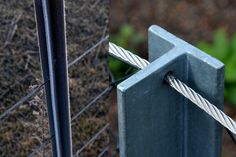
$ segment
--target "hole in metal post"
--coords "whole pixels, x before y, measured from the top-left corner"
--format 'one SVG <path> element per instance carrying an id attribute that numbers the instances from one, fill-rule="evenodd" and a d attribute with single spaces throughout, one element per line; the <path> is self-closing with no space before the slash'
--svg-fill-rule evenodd
<path id="1" fill-rule="evenodd" d="M 172 73 L 174 72 L 170 71 L 166 73 L 163 79 L 163 82 L 164 80 L 165 84 L 170 85 L 170 83 L 167 76 L 172 75 L 174 74 Z"/>

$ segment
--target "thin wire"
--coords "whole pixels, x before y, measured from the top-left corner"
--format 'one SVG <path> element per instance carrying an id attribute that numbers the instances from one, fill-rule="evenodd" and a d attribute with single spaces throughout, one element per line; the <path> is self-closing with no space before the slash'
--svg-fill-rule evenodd
<path id="1" fill-rule="evenodd" d="M 0 123 L 12 112 L 22 104 L 27 101 L 33 96 L 37 94 L 41 89 L 48 81 L 46 81 L 46 82 L 42 84 L 37 87 L 31 92 L 27 94 L 27 95 L 23 97 L 17 102 L 8 109 L 3 113 L 0 115 Z"/>
<path id="2" fill-rule="evenodd" d="M 110 84 L 111 85 L 104 90 L 98 95 L 93 99 L 81 110 L 75 115 L 73 116 L 71 120 L 72 122 L 80 116 L 85 112 L 93 105 L 101 98 L 111 91 L 113 87 L 116 87 L 117 85 L 118 84 L 126 79 L 132 75 L 133 74 L 130 74 L 122 78 L 117 80 L 113 80 Z M 112 74 L 110 74 L 111 76 L 112 78 Z"/>
<path id="3" fill-rule="evenodd" d="M 54 135 L 50 137 L 44 140 L 44 141 L 37 149 L 33 149 L 35 150 L 29 154 L 28 157 L 32 157 L 39 151 L 40 151 L 46 147 L 44 146 L 47 146 L 55 136 Z"/>
<path id="4" fill-rule="evenodd" d="M 17 108 L 22 104 L 28 100 L 33 96 L 38 93 L 44 84 L 50 80 L 47 80 L 47 81 L 36 88 L 31 92 L 27 94 L 27 95 L 23 97 L 11 107 L 5 111 L 4 112 L 4 113 L 0 115 L 0 124 L 5 118 L 3 117 L 5 117 L 11 113 L 11 112 Z M 104 42 L 107 41 L 109 36 L 104 36 L 106 37 L 101 37 L 103 38 L 94 45 L 87 50 L 80 56 L 74 60 L 70 63 L 69 63 L 68 67 L 70 67 L 75 64 L 81 60 L 92 51 L 99 46 Z M 24 80 L 28 77 L 32 75 L 27 75 L 27 76 L 20 80 L 19 82 L 23 81 Z M 11 89 L 13 85 L 14 86 L 17 84 L 14 84 L 10 86 Z M 7 93 L 5 92 L 0 96 L 2 96 Z M 7 91 L 8 93 L 8 90 Z"/>
<path id="5" fill-rule="evenodd" d="M 19 84 L 20 84 L 20 82 L 24 81 L 29 77 L 33 75 L 30 74 L 28 74 L 22 78 L 21 79 L 16 81 L 16 82 L 11 85 L 9 85 L 11 86 L 7 89 L 1 94 L 0 98 L 4 97 L 12 88 Z"/>
<path id="6" fill-rule="evenodd" d="M 81 55 L 77 58 L 73 60 L 73 61 L 68 64 L 68 67 L 70 67 L 75 64 L 81 60 L 87 55 L 99 46 L 104 42 L 108 40 L 109 36 L 107 34 L 107 36 L 103 38 L 94 45 L 87 50 Z"/>
<path id="7" fill-rule="evenodd" d="M 131 74 L 124 76 L 124 77 L 114 81 L 110 83 L 111 85 L 112 86 L 116 87 L 117 85 L 128 78 L 132 75 L 134 74 L 132 72 Z"/>
<path id="8" fill-rule="evenodd" d="M 102 152 L 98 155 L 98 157 L 102 157 L 109 149 L 108 145 L 107 147 L 104 148 Z"/>
<path id="9" fill-rule="evenodd" d="M 110 87 L 112 86 L 108 87 L 97 96 L 91 101 L 81 110 L 74 116 L 73 117 L 71 121 L 73 121 L 80 116 L 94 104 L 101 98 L 111 91 L 112 87 Z"/>
<path id="10" fill-rule="evenodd" d="M 236 125 L 235 121 L 228 116 L 222 111 L 208 101 L 185 84 L 173 76 L 169 74 L 165 78 L 169 85 L 181 94 L 187 98 L 207 113 L 221 124 L 228 129 L 233 133 L 236 134 Z M 112 43 L 109 43 L 109 54 L 133 66 L 142 69 L 151 63 L 149 63 L 149 62 L 144 59 L 140 58 L 139 56 L 135 55 L 128 51 Z"/>
<path id="11" fill-rule="evenodd" d="M 12 112 L 22 104 L 27 101 L 33 96 L 37 94 L 46 83 L 50 81 L 48 80 L 42 84 L 40 85 L 31 92 L 27 94 L 27 95 L 23 97 L 17 102 L 8 109 L 2 114 L 0 116 L 0 122 L 1 122 Z M 100 41 L 99 41 L 94 45 L 87 50 L 80 56 L 71 62 L 68 66 L 69 68 L 81 60 L 87 55 L 99 46 L 104 42 L 107 41 L 109 36 L 105 36 L 105 38 L 103 34 L 103 36 Z M 90 107 L 103 96 L 107 93 L 112 89 L 112 87 L 108 87 L 99 95 L 93 100 L 84 108 L 72 118 L 72 121 L 78 117 Z M 48 140 L 46 139 L 39 147 L 39 148 L 32 152 L 29 156 L 34 156 L 37 151 L 42 149 L 48 144 Z M 25 79 L 23 79 L 19 81 L 23 81 Z M 50 138 L 51 140 L 54 136 L 51 138 Z M 24 78 L 26 78 L 25 76 Z M 28 75 L 27 76 L 28 78 Z"/>
<path id="12" fill-rule="evenodd" d="M 70 63 L 69 62 L 68 67 L 70 67 L 75 64 L 82 59 L 88 54 L 103 43 L 103 42 L 107 41 L 109 37 L 108 35 L 104 37 L 104 34 L 103 36 L 100 41 L 99 41 L 94 45 L 84 52 L 83 53 L 83 54 L 74 60 Z M 23 81 L 30 76 L 31 76 L 33 75 L 29 74 L 27 75 L 21 79 L 19 79 L 21 80 L 17 82 L 12 85 L 11 85 L 9 89 L 7 89 L 7 91 L 2 94 L 1 95 L 0 97 L 4 96 L 9 90 L 11 88 L 16 85 L 20 82 Z M 29 94 L 25 96 L 26 97 L 31 94 L 29 92 Z M 23 97 L 22 97 L 20 101 L 25 98 Z M 46 82 L 49 81 L 48 79 Z M 105 28 L 104 32 L 106 30 Z M 17 101 L 16 105 L 18 103 Z M 0 118 L 1 120 L 1 115 Z"/>
<path id="13" fill-rule="evenodd" d="M 86 147 L 97 139 L 109 126 L 111 124 L 107 123 L 104 127 L 95 134 L 88 142 L 84 144 L 82 148 L 81 148 L 76 152 L 74 156 L 78 156 L 78 154 L 82 152 Z"/>

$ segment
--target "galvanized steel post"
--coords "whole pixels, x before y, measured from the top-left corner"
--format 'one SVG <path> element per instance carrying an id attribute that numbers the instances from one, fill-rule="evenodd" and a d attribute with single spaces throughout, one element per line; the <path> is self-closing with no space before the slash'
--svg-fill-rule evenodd
<path id="1" fill-rule="evenodd" d="M 35 8 L 37 24 L 40 52 L 44 81 L 49 80 L 49 84 L 45 85 L 47 99 L 48 111 L 50 126 L 50 131 L 52 138 L 53 151 L 53 155 L 57 157 L 72 157 L 72 150 L 70 118 L 70 105 L 69 100 L 68 81 L 67 58 L 65 28 L 64 0 L 35 0 Z"/>
<path id="2" fill-rule="evenodd" d="M 211 117 L 167 85 L 164 81 L 165 75 L 170 72 L 175 76 L 188 85 L 218 107 L 219 109 L 223 109 L 224 73 L 224 65 L 219 61 L 206 54 L 200 50 L 171 34 L 165 30 L 157 26 L 151 26 L 149 30 L 149 60 L 151 64 L 117 86 L 118 94 L 119 125 L 120 145 L 120 153 L 121 157 L 157 157 L 155 156 L 168 157 L 172 156 L 179 157 L 197 157 L 201 156 L 214 157 L 221 157 L 221 145 L 222 127 Z"/>

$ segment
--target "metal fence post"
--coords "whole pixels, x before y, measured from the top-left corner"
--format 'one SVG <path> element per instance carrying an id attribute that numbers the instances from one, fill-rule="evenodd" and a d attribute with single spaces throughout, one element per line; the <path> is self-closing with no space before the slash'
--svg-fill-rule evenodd
<path id="1" fill-rule="evenodd" d="M 59 157 L 68 157 L 72 156 L 71 128 L 70 123 L 70 108 L 68 86 L 68 79 L 66 45 L 65 30 L 64 7 L 64 0 L 35 0 L 35 8 L 37 24 L 40 52 L 44 81 L 50 80 L 46 87 L 46 93 L 48 109 L 51 136 L 53 136 L 52 140 L 53 150 L 53 155 Z"/>
<path id="2" fill-rule="evenodd" d="M 165 84 L 164 77 L 168 72 L 172 72 L 175 76 L 188 85 L 217 106 L 219 109 L 223 109 L 224 73 L 224 65 L 219 61 L 213 58 L 191 45 L 187 43 L 157 26 L 151 26 L 149 30 L 149 59 L 152 63 L 148 66 L 117 86 L 118 94 L 119 132 L 120 138 L 120 153 L 121 157 L 157 157 L 155 156 L 168 157 L 172 156 L 179 157 L 197 157 L 201 156 L 214 157 L 221 157 L 221 145 L 222 127 L 212 118 L 203 111 L 198 108 L 185 98 Z"/>

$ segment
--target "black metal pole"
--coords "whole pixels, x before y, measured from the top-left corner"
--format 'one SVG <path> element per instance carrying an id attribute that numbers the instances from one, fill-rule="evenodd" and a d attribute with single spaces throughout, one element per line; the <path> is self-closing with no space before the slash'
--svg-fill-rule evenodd
<path id="1" fill-rule="evenodd" d="M 50 84 L 45 88 L 46 90 L 48 109 L 51 135 L 54 136 L 53 141 L 53 155 L 57 157 L 71 157 L 72 155 L 71 129 L 70 122 L 70 110 L 68 84 L 68 78 L 66 46 L 65 28 L 64 9 L 64 0 L 35 0 L 35 6 L 37 23 L 39 43 L 41 60 L 43 72 L 44 80 L 49 80 Z"/>

